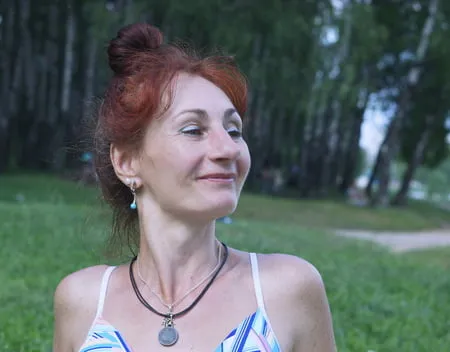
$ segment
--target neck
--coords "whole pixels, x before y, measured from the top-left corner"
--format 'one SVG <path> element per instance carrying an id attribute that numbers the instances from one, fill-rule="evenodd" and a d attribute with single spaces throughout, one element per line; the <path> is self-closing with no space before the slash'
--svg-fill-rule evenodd
<path id="1" fill-rule="evenodd" d="M 180 298 L 213 270 L 217 264 L 218 242 L 215 236 L 215 221 L 202 224 L 192 224 L 178 219 L 153 212 L 153 216 L 140 216 L 140 248 L 138 258 L 138 263 L 141 276 L 149 285 L 153 291 L 159 295 L 164 302 L 170 304 Z"/>

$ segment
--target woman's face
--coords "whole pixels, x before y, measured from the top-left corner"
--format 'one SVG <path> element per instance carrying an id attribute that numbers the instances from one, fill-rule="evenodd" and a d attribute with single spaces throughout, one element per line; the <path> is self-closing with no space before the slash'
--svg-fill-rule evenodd
<path id="1" fill-rule="evenodd" d="M 140 196 L 144 206 L 146 202 L 179 216 L 186 216 L 207 219 L 214 219 L 231 213 L 236 207 L 239 196 L 250 167 L 250 157 L 248 147 L 242 136 L 242 120 L 229 99 L 222 90 L 209 81 L 198 76 L 180 74 L 177 78 L 175 84 L 173 102 L 170 108 L 162 117 L 151 122 L 146 133 L 139 161 L 139 175 L 143 184 Z"/>

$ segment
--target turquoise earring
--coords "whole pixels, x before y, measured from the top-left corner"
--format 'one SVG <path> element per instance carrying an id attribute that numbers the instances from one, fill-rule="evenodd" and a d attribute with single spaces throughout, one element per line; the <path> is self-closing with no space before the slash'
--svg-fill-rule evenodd
<path id="1" fill-rule="evenodd" d="M 130 189 L 133 195 L 133 200 L 131 204 L 130 205 L 130 209 L 135 210 L 137 209 L 136 198 L 136 185 L 134 179 L 131 183 Z"/>

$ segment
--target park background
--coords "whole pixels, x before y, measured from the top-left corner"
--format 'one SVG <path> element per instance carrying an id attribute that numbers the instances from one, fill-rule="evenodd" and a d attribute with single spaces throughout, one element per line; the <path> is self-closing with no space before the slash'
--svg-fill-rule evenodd
<path id="1" fill-rule="evenodd" d="M 339 351 L 447 351 L 450 344 L 450 275 L 450 249 L 444 247 L 398 253 L 389 248 L 336 235 L 336 229 L 410 234 L 438 232 L 450 235 L 450 159 L 449 155 L 450 61 L 450 2 L 441 0 L 332 0 L 188 0 L 97 0 L 3 0 L 0 5 L 0 282 L 0 351 L 50 351 L 52 335 L 52 295 L 57 283 L 64 275 L 93 263 L 128 261 L 130 253 L 106 260 L 104 250 L 110 222 L 110 212 L 101 202 L 92 170 L 89 130 L 110 75 L 106 59 L 106 44 L 123 25 L 143 20 L 162 28 L 168 41 L 182 40 L 204 52 L 212 49 L 233 55 L 250 82 L 249 110 L 245 120 L 245 136 L 252 154 L 252 169 L 238 209 L 229 222 L 217 224 L 219 236 L 233 246 L 250 251 L 294 253 L 312 262 L 323 275 L 331 307 Z"/>

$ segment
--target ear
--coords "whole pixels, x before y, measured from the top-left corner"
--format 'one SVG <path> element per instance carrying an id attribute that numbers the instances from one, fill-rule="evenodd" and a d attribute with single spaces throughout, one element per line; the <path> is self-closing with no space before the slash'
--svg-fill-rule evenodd
<path id="1" fill-rule="evenodd" d="M 139 168 L 138 156 L 136 152 L 133 152 L 124 148 L 120 148 L 113 144 L 111 144 L 110 149 L 110 156 L 113 167 L 117 176 L 124 184 L 128 184 L 128 180 L 132 179 L 138 184 L 141 182 L 138 176 Z"/>

